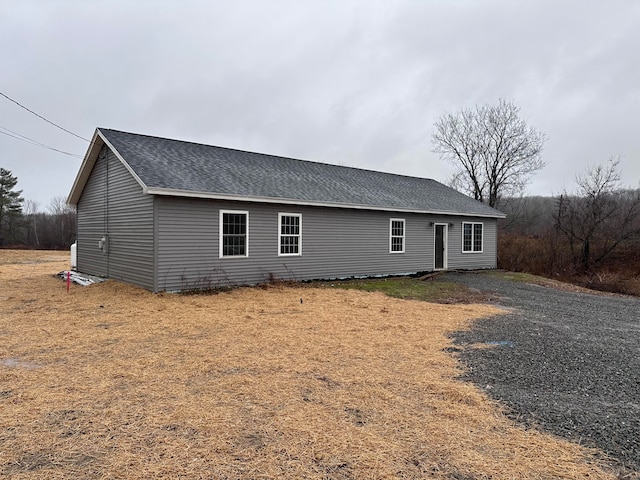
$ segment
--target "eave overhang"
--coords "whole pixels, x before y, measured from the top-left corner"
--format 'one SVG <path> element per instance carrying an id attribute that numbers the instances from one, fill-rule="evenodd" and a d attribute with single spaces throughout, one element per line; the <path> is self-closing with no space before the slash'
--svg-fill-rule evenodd
<path id="1" fill-rule="evenodd" d="M 248 196 L 195 191 L 170 189 L 153 187 L 148 188 L 144 187 L 142 192 L 153 195 L 183 197 L 258 203 L 291 205 L 336 208 L 392 212 L 426 214 L 475 217 L 484 218 L 506 218 L 506 214 L 462 213 L 458 212 L 423 209 L 392 207 L 358 204 L 349 204 L 334 202 L 325 202 L 276 197 Z"/>

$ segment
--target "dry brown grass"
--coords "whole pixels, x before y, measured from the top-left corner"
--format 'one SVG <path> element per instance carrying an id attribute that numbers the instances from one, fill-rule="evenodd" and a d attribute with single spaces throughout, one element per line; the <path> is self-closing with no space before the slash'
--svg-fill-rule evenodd
<path id="1" fill-rule="evenodd" d="M 67 267 L 67 256 L 48 252 L 0 252 L 0 474 L 12 478 L 319 478 L 421 478 L 494 479 L 611 478 L 582 447 L 514 425 L 476 387 L 456 380 L 460 366 L 444 349 L 450 345 L 446 332 L 467 327 L 473 319 L 497 313 L 493 307 L 480 305 L 440 305 L 389 298 L 381 294 L 342 290 L 281 288 L 243 289 L 217 295 L 186 296 L 154 293 L 111 281 L 89 287 L 72 286 L 70 294 L 53 274 Z"/>

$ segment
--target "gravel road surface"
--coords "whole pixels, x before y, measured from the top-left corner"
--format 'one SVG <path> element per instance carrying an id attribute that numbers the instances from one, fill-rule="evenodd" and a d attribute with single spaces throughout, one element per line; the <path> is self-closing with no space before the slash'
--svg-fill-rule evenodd
<path id="1" fill-rule="evenodd" d="M 630 469 L 640 473 L 640 299 L 604 296 L 570 292 L 507 280 L 489 273 L 447 273 L 441 278 L 463 284 L 473 289 L 495 294 L 495 304 L 508 308 L 508 313 L 477 322 L 472 331 L 454 334 L 455 343 L 460 346 L 460 358 L 469 370 L 464 377 L 487 391 L 489 395 L 505 405 L 514 419 L 528 426 L 533 426 L 583 444 L 601 449 Z M 490 344 L 493 348 L 475 348 L 475 344 Z"/>

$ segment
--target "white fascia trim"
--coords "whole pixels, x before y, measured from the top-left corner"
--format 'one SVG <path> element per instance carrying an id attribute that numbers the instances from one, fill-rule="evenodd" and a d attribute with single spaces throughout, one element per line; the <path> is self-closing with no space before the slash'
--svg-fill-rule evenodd
<path id="1" fill-rule="evenodd" d="M 133 177 L 140 185 L 143 189 L 143 193 L 146 188 L 145 184 L 120 154 L 106 138 L 98 128 L 98 133 L 104 142 L 121 162 Z"/>
<path id="2" fill-rule="evenodd" d="M 470 217 L 493 218 L 506 218 L 506 215 L 500 215 L 476 214 L 431 210 L 407 209 L 388 207 L 380 207 L 364 205 L 309 201 L 293 199 L 266 197 L 256 197 L 227 194 L 220 194 L 204 192 L 200 192 L 150 187 L 152 188 L 143 187 L 143 192 L 148 194 L 155 195 L 176 196 L 208 199 L 238 201 L 257 203 L 282 204 L 287 205 L 309 206 L 339 208 L 365 210 L 395 212 L 429 214 Z"/>
<path id="3" fill-rule="evenodd" d="M 77 205 L 79 199 L 82 191 L 95 164 L 99 150 L 99 148 L 96 148 L 96 143 L 99 139 L 98 130 L 95 130 L 89 146 L 74 180 L 72 187 L 66 201 L 69 205 Z"/>
<path id="4" fill-rule="evenodd" d="M 74 181 L 71 191 L 67 198 L 67 203 L 76 206 L 96 162 L 102 146 L 106 144 L 133 177 L 141 186 L 145 192 L 146 186 L 130 166 L 102 133 L 100 129 L 96 129 L 79 170 Z"/>

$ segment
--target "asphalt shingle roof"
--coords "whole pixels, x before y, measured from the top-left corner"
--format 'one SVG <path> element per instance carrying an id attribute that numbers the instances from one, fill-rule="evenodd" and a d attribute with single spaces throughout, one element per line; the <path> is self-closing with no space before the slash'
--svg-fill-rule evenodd
<path id="1" fill-rule="evenodd" d="M 148 188 L 179 192 L 199 196 L 237 196 L 259 200 L 292 200 L 304 203 L 362 207 L 376 209 L 393 209 L 424 212 L 454 213 L 502 218 L 502 213 L 431 179 L 418 178 L 250 152 L 100 128 L 100 132 Z"/>

